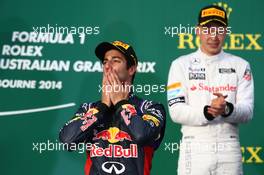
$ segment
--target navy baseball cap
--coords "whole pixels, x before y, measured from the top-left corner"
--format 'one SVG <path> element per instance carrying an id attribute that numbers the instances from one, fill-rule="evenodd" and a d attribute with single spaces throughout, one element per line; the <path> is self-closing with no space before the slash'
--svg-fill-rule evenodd
<path id="1" fill-rule="evenodd" d="M 124 54 L 126 58 L 129 65 L 137 65 L 138 61 L 137 57 L 133 48 L 128 44 L 121 41 L 113 41 L 112 43 L 108 42 L 103 42 L 101 43 L 96 47 L 95 52 L 96 56 L 103 62 L 104 58 L 106 52 L 113 49 L 117 50 Z"/>

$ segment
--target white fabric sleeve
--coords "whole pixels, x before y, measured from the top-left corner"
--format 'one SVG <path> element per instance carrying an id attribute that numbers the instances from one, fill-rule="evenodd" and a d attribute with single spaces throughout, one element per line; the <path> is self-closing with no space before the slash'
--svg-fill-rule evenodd
<path id="1" fill-rule="evenodd" d="M 194 107 L 189 105 L 188 100 L 188 91 L 187 76 L 188 72 L 185 72 L 185 71 L 180 64 L 178 60 L 176 60 L 172 62 L 169 73 L 167 87 L 167 93 L 168 105 L 170 116 L 173 121 L 173 122 L 181 124 L 186 125 L 198 126 L 207 124 L 209 122 L 205 117 L 203 112 L 204 108 L 203 106 L 199 107 Z"/>
<path id="2" fill-rule="evenodd" d="M 254 98 L 254 82 L 249 63 L 243 69 L 239 76 L 239 80 L 237 90 L 236 98 L 236 102 L 237 103 L 233 104 L 234 109 L 230 116 L 226 117 L 225 121 L 232 123 L 244 123 L 249 121 L 253 118 Z"/>

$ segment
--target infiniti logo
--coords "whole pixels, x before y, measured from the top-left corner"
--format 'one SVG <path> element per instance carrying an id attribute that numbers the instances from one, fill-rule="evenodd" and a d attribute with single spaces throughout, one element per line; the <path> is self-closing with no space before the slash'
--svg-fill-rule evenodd
<path id="1" fill-rule="evenodd" d="M 109 162 L 104 162 L 102 165 L 102 170 L 105 172 L 111 174 L 114 170 L 115 174 L 120 174 L 124 172 L 125 170 L 125 166 L 121 163 L 113 161 L 107 161 Z"/>

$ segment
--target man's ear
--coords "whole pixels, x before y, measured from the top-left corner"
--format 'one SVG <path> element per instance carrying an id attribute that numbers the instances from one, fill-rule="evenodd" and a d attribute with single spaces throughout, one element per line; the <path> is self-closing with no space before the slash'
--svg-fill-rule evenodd
<path id="1" fill-rule="evenodd" d="M 136 66 L 134 65 L 132 66 L 128 69 L 128 71 L 130 76 L 132 76 L 136 71 Z"/>

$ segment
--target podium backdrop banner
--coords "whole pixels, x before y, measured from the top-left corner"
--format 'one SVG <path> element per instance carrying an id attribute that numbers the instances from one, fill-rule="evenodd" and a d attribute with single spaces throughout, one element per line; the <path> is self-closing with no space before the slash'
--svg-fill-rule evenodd
<path id="1" fill-rule="evenodd" d="M 84 174 L 84 166 L 86 155 L 81 147 L 76 152 L 66 152 L 60 145 L 58 139 L 59 130 L 67 120 L 71 118 L 81 103 L 95 101 L 100 99 L 100 88 L 102 76 L 102 65 L 93 52 L 99 42 L 119 40 L 127 42 L 133 46 L 139 59 L 138 72 L 135 79 L 136 94 L 144 98 L 160 101 L 166 106 L 167 116 L 167 125 L 164 139 L 154 157 L 151 174 L 157 175 L 166 174 L 176 174 L 181 135 L 180 130 L 180 125 L 172 122 L 169 116 L 166 97 L 166 86 L 170 64 L 173 60 L 182 55 L 195 51 L 199 46 L 199 41 L 194 32 L 194 28 L 197 23 L 199 10 L 204 6 L 214 3 L 226 9 L 229 19 L 231 33 L 227 36 L 224 47 L 224 51 L 240 56 L 250 62 L 255 81 L 255 102 L 254 117 L 252 121 L 246 124 L 240 125 L 240 133 L 241 149 L 243 157 L 243 167 L 245 175 L 259 175 L 264 173 L 264 137 L 263 133 L 264 113 L 263 93 L 264 85 L 263 81 L 264 55 L 263 28 L 263 2 L 258 0 L 244 1 L 193 1 L 189 0 L 181 1 L 170 0 L 160 1 L 142 1 L 138 0 L 130 1 L 91 0 L 85 1 L 80 0 L 70 1 L 55 0 L 37 1 L 8 1 L 2 0 L 0 8 L 1 13 L 0 44 L 1 51 L 0 64 L 0 142 L 1 164 L 0 174 L 7 175 L 23 174 L 32 175 L 57 175 Z"/>

